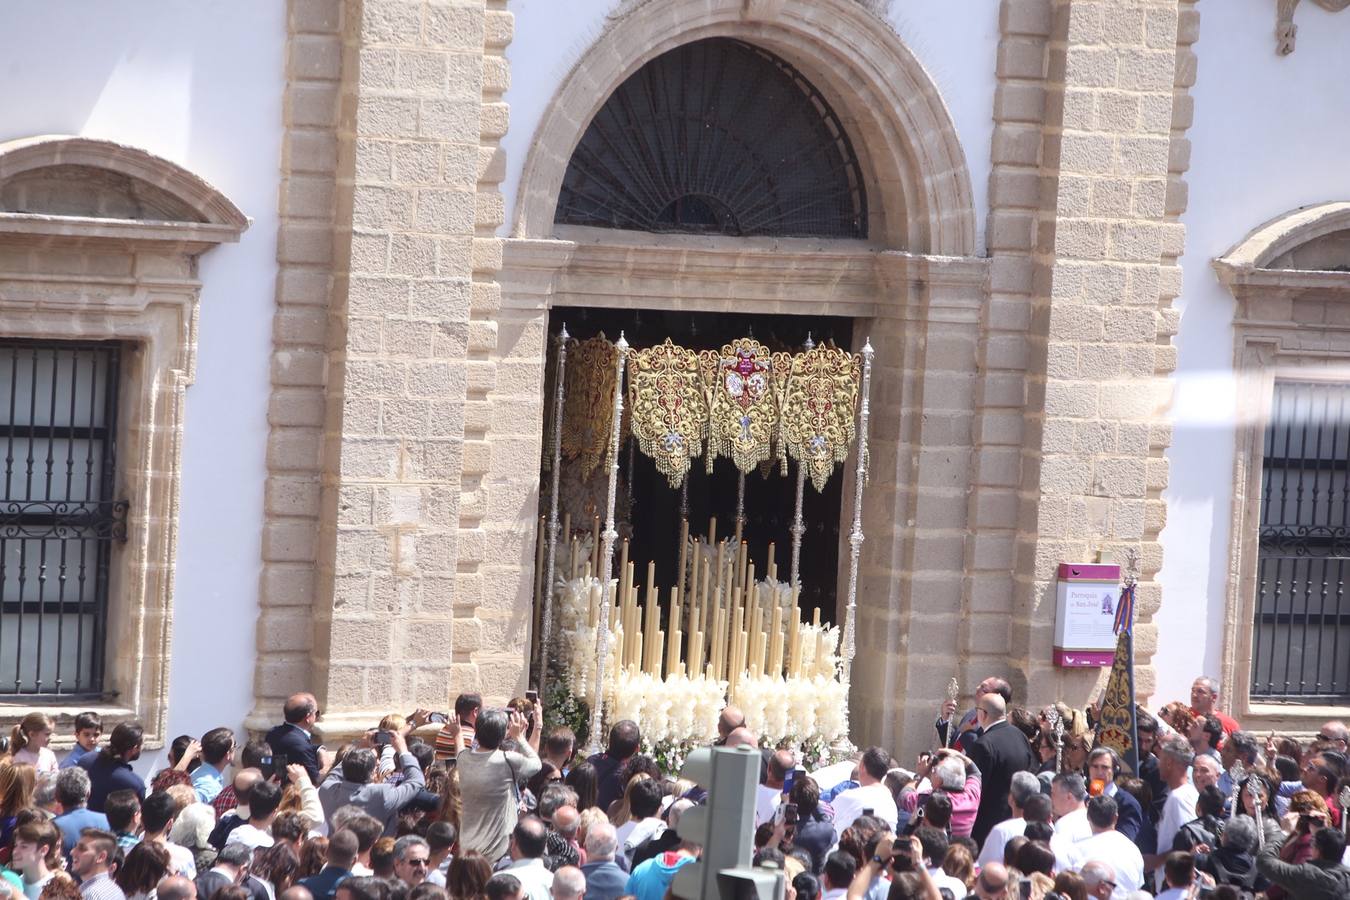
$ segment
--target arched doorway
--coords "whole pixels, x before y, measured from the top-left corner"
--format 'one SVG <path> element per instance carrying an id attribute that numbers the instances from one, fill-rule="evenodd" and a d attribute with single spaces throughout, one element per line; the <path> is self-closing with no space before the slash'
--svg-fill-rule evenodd
<path id="1" fill-rule="evenodd" d="M 873 399 L 872 479 L 864 514 L 867 537 L 859 594 L 859 655 L 854 672 L 855 739 L 892 739 L 910 670 L 899 664 L 910 625 L 908 574 L 915 549 L 914 535 L 930 514 L 905 487 L 914 480 L 926 436 L 905 409 L 922 410 L 927 370 L 950 364 L 928 359 L 928 338 L 975 343 L 985 275 L 984 262 L 974 258 L 974 223 L 968 172 L 950 119 L 930 79 L 886 23 L 846 0 L 788 0 L 758 19 L 738 0 L 680 0 L 640 6 L 614 20 L 563 82 L 538 131 L 524 170 L 512 238 L 505 243 L 502 320 L 543 337 L 559 328 L 553 312 L 572 307 L 601 311 L 676 310 L 697 328 L 697 314 L 800 317 L 804 333 L 820 315 L 852 320 L 849 338 L 857 349 L 869 335 L 878 351 L 878 391 Z M 641 155 L 691 147 L 677 130 L 658 134 L 659 123 L 707 106 L 668 94 L 671 72 L 728 63 L 768 66 L 794 105 L 819 165 L 803 169 L 832 178 L 794 180 L 815 185 L 792 202 L 766 186 L 764 173 L 780 181 L 788 176 L 760 135 L 757 149 L 740 148 L 741 165 L 726 165 L 719 151 L 703 158 L 708 169 L 650 185 L 651 173 L 663 171 Z M 719 167 L 738 174 L 758 170 L 757 193 L 740 194 L 705 176 Z M 537 417 L 543 405 L 543 340 L 539 341 L 539 395 L 528 411 Z M 954 632 L 938 637 L 932 649 L 959 653 Z M 735 103 L 756 95 L 719 89 L 713 92 Z M 974 379 L 974 366 L 954 363 L 960 378 Z M 848 464 L 841 478 L 845 497 L 852 493 Z M 815 227 L 802 226 L 803 209 L 816 216 Z"/>

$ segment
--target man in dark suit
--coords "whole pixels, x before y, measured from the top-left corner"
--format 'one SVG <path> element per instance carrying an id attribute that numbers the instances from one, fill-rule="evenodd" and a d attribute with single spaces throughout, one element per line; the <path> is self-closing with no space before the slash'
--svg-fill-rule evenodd
<path id="1" fill-rule="evenodd" d="M 1100 781 L 1103 785 L 1102 794 L 1114 800 L 1117 806 L 1118 817 L 1115 830 L 1130 840 L 1134 842 L 1143 826 L 1143 812 L 1138 800 L 1128 793 L 1117 788 L 1115 780 L 1122 772 L 1122 763 L 1116 751 L 1108 747 L 1098 747 L 1091 751 L 1088 760 L 1088 769 L 1089 777 L 1093 782 Z"/>
<path id="2" fill-rule="evenodd" d="M 310 693 L 297 693 L 288 698 L 284 707 L 285 722 L 268 732 L 265 739 L 272 750 L 274 761 L 278 757 L 284 757 L 284 763 L 304 765 L 309 774 L 312 784 L 321 785 L 324 774 L 331 764 L 331 757 L 313 743 L 312 733 L 320 713 L 316 698 Z M 284 766 L 274 762 L 275 767 L 279 772 Z"/>
<path id="3" fill-rule="evenodd" d="M 958 707 L 955 700 L 948 700 L 943 705 L 941 714 L 935 724 L 939 742 L 943 747 L 954 746 L 969 755 L 970 749 L 981 733 L 977 720 L 977 709 L 973 708 L 953 722 Z M 1005 679 L 992 676 L 980 682 L 975 691 L 976 704 L 987 693 L 997 693 L 1002 697 L 1006 705 L 1011 703 L 1011 687 Z"/>
<path id="4" fill-rule="evenodd" d="M 982 731 L 981 736 L 972 746 L 968 754 L 983 776 L 981 797 L 972 833 L 974 840 L 982 844 L 994 825 L 1010 817 L 1009 793 L 1013 774 L 1019 771 L 1036 771 L 1036 761 L 1031 745 L 1024 734 L 1006 720 L 1006 703 L 999 693 L 986 693 L 977 702 L 976 711 L 978 724 Z"/>
<path id="5" fill-rule="evenodd" d="M 239 885 L 249 892 L 251 900 L 270 900 L 267 890 L 259 880 L 246 874 L 247 868 L 252 856 L 252 848 L 243 843 L 227 844 L 217 856 L 216 863 L 210 870 L 198 874 L 195 880 L 198 900 L 210 900 L 220 891 L 228 887 Z"/>
<path id="6" fill-rule="evenodd" d="M 330 839 L 326 854 L 326 866 L 316 875 L 299 880 L 299 884 L 308 889 L 316 900 L 333 900 L 338 884 L 351 875 L 351 869 L 358 857 L 358 840 L 355 833 L 345 828 L 334 833 Z"/>

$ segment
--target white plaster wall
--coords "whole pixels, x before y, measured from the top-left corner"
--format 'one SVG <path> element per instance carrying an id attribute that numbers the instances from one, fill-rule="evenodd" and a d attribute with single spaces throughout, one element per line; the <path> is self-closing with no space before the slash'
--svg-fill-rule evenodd
<path id="1" fill-rule="evenodd" d="M 1226 598 L 1233 469 L 1235 399 L 1232 381 L 1234 301 L 1217 281 L 1210 264 L 1255 227 L 1294 208 L 1323 201 L 1350 199 L 1350 166 L 1345 165 L 1350 130 L 1350 12 L 1331 14 L 1310 3 L 1299 5 L 1297 49 L 1290 57 L 1276 56 L 1273 34 L 1276 9 L 1266 0 L 1225 0 L 1200 4 L 1201 23 L 1195 105 L 1186 229 L 1177 384 L 1173 407 L 1176 428 L 1172 447 L 1167 526 L 1164 531 L 1163 606 L 1159 615 L 1158 702 L 1188 698 L 1189 683 L 1201 673 L 1217 676 L 1223 647 L 1222 624 Z"/>
<path id="2" fill-rule="evenodd" d="M 989 0 L 958 0 L 942 3 L 896 0 L 887 15 L 891 24 L 933 78 L 955 122 L 971 176 L 977 227 L 977 246 L 983 248 L 993 127 L 992 117 L 998 35 L 998 4 Z M 617 0 L 511 0 L 510 7 L 515 16 L 515 35 L 507 50 L 512 82 L 506 98 L 510 108 L 510 128 L 502 142 L 507 154 L 507 175 L 502 187 L 508 212 L 501 234 L 508 234 L 515 218 L 515 205 L 523 165 L 543 115 L 566 74 L 600 34 L 607 14 L 619 5 Z"/>
<path id="3" fill-rule="evenodd" d="M 219 724 L 239 728 L 251 705 L 259 569 L 271 323 L 274 301 L 275 257 L 284 78 L 285 4 L 271 0 L 123 0 L 114 4 L 83 0 L 10 0 L 0 6 L 0 141 L 28 135 L 62 133 L 105 138 L 132 144 L 180 164 L 212 183 L 254 220 L 240 242 L 212 249 L 201 261 L 202 296 L 196 382 L 187 392 L 168 733 L 198 735 Z M 139 768 L 159 767 L 147 757 Z"/>

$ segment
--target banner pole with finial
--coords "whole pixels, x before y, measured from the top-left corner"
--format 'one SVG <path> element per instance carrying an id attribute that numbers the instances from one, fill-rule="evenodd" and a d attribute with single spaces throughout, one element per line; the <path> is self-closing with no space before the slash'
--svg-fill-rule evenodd
<path id="1" fill-rule="evenodd" d="M 959 723 L 958 709 L 954 708 L 947 721 L 947 729 L 945 745 L 954 748 L 957 744 L 957 727 Z M 960 694 L 959 682 L 956 677 L 952 677 L 947 686 L 947 693 L 948 701 L 954 705 Z"/>
<path id="2" fill-rule="evenodd" d="M 799 458 L 797 468 L 797 475 L 795 489 L 795 502 L 793 523 L 791 527 L 790 582 L 792 587 L 800 588 L 799 568 L 801 542 L 805 531 L 803 516 L 804 491 L 806 472 L 805 467 Z M 803 346 L 807 352 L 815 348 L 815 344 L 809 331 Z"/>
<path id="3" fill-rule="evenodd" d="M 629 346 L 622 332 L 617 343 L 616 379 L 613 398 L 606 518 L 605 530 L 602 535 L 602 562 L 599 573 L 602 583 L 602 601 L 597 630 L 597 662 L 593 683 L 588 754 L 601 752 L 600 731 L 603 721 L 603 683 L 608 667 L 610 651 L 610 636 L 609 621 L 613 598 L 613 580 L 612 573 L 615 542 L 618 536 L 615 521 L 620 430 L 623 407 L 623 387 L 625 367 Z"/>
<path id="4" fill-rule="evenodd" d="M 857 586 L 861 547 L 864 541 L 862 526 L 862 500 L 867 477 L 868 455 L 868 431 L 870 412 L 870 386 L 874 351 L 869 338 L 865 342 L 862 352 L 863 364 L 860 411 L 858 429 L 859 442 L 855 472 L 853 520 L 849 538 L 850 552 L 850 566 L 843 640 L 844 644 L 841 671 L 841 676 L 846 692 L 851 680 L 851 666 L 855 654 L 856 608 Z M 849 734 L 849 717 L 847 695 L 844 712 L 845 735 Z"/>
<path id="5" fill-rule="evenodd" d="M 565 400 L 565 388 L 567 345 L 570 338 L 564 322 L 559 335 L 554 406 L 552 461 L 546 566 L 546 576 L 543 594 L 540 643 L 540 668 L 537 690 L 540 697 L 546 697 L 552 641 L 552 600 L 556 570 L 556 551 L 560 528 L 558 515 L 561 465 L 561 437 Z"/>

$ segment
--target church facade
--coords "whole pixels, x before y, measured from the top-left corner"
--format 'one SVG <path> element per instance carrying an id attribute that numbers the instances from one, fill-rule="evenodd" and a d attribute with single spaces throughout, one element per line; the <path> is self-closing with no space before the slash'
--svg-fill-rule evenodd
<path id="1" fill-rule="evenodd" d="M 1265 0 L 1013 0 L 925 4 L 855 0 L 295 0 L 190 14 L 135 5 L 55 26 L 50 5 L 17 5 L 0 16 L 23 50 L 0 80 L 0 394 L 9 438 L 0 655 L 0 708 L 137 716 L 155 742 L 225 724 L 263 729 L 292 690 L 312 689 L 334 734 L 472 689 L 495 702 L 523 693 L 529 677 L 551 340 L 568 312 L 649 313 L 849 320 L 853 350 L 875 347 L 851 702 L 854 740 L 918 751 L 953 676 L 968 694 L 986 674 L 1006 675 L 1019 699 L 1085 704 L 1099 693 L 1106 670 L 1055 665 L 1056 578 L 1060 563 L 1131 562 L 1137 574 L 1137 692 L 1160 701 L 1182 698 L 1197 674 L 1220 679 L 1225 709 L 1251 727 L 1309 730 L 1350 699 L 1350 600 L 1343 588 L 1350 510 L 1350 178 L 1344 166 L 1350 16 L 1319 0 L 1294 11 Z"/>

